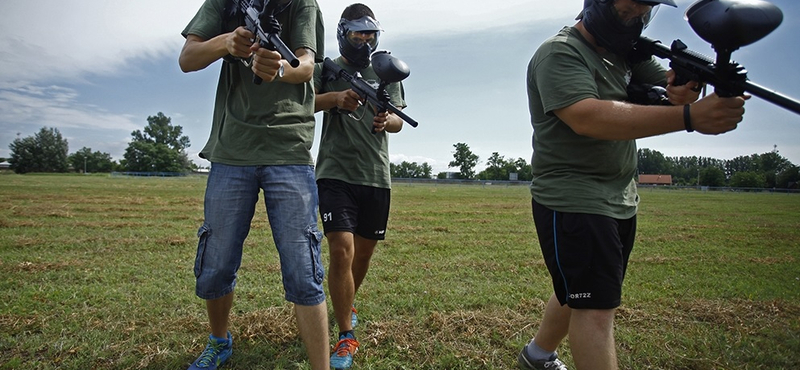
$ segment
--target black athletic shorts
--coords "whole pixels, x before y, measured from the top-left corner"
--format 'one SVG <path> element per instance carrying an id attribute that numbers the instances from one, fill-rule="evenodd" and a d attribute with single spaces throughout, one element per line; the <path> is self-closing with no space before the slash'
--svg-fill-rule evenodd
<path id="1" fill-rule="evenodd" d="M 625 220 L 621 220 L 601 215 L 557 212 L 532 200 L 532 212 L 542 252 L 548 269 L 552 278 L 555 294 L 562 305 L 567 304 L 570 308 L 599 309 L 610 309 L 620 306 L 622 286 L 629 258 L 634 242 L 636 230 L 636 216 Z"/>
<path id="2" fill-rule="evenodd" d="M 319 198 L 319 210 L 324 232 L 341 231 L 349 231 L 366 239 L 377 240 L 385 240 L 390 204 L 390 189 L 381 188 L 359 185 L 353 185 L 343 181 L 331 179 L 319 179 L 317 183 Z"/>

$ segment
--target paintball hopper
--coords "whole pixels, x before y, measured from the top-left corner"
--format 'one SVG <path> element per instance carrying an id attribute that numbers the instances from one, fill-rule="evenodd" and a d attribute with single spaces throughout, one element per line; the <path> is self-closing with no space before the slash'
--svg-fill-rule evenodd
<path id="1" fill-rule="evenodd" d="M 390 51 L 384 50 L 380 50 L 373 53 L 371 57 L 371 62 L 375 72 L 382 82 L 391 83 L 402 81 L 410 75 L 410 70 L 407 64 L 401 60 L 391 55 Z"/>
<path id="2" fill-rule="evenodd" d="M 724 51 L 731 52 L 741 47 L 757 41 L 769 34 L 781 24 L 783 17 L 781 10 L 776 6 L 766 1 L 758 0 L 700 0 L 690 5 L 685 14 L 685 18 L 697 35 L 712 45 L 717 52 Z"/>

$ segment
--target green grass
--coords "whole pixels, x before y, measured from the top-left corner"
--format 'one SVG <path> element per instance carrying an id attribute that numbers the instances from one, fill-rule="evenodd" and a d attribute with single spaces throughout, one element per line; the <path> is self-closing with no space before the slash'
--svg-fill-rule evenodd
<path id="1" fill-rule="evenodd" d="M 166 178 L 133 178 L 101 176 L 0 174 L 0 347 L 0 369 L 183 369 L 201 352 L 207 333 L 204 303 L 194 296 L 193 264 L 197 230 L 202 222 L 204 177 Z M 616 336 L 621 369 L 800 369 L 800 194 L 641 190 L 639 231 L 616 321 Z M 355 369 L 514 369 L 518 351 L 535 332 L 551 287 L 539 250 L 530 213 L 530 198 L 526 186 L 395 185 L 388 237 L 380 245 L 357 301 L 361 323 L 358 332 L 361 345 Z M 309 369 L 288 304 L 283 299 L 278 262 L 263 208 L 260 204 L 245 250 L 232 319 L 235 353 L 226 369 Z M 559 353 L 571 365 L 567 341 Z"/>

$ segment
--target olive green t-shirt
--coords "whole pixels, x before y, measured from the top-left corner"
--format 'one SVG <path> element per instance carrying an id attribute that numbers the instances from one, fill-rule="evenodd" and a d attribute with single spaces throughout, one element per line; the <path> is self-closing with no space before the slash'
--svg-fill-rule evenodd
<path id="1" fill-rule="evenodd" d="M 637 213 L 638 197 L 634 177 L 637 166 L 637 148 L 634 140 L 615 141 L 595 139 L 577 134 L 554 114 L 554 110 L 567 107 L 586 98 L 620 101 L 627 100 L 627 87 L 632 79 L 638 82 L 664 86 L 666 82 L 665 69 L 653 59 L 630 66 L 624 58 L 610 53 L 598 53 L 574 27 L 565 27 L 555 36 L 545 41 L 533 56 L 528 66 L 527 85 L 533 135 L 533 146 L 531 195 L 537 202 L 554 210 L 564 212 L 597 214 L 622 219 L 630 218 Z"/>
<path id="2" fill-rule="evenodd" d="M 325 111 L 316 170 L 316 179 L 334 179 L 353 184 L 390 189 L 391 179 L 388 149 L 388 136 L 386 132 L 372 133 L 374 113 L 371 105 L 364 105 L 350 115 L 336 111 Z M 323 63 L 318 63 L 315 67 L 315 87 L 318 93 L 349 90 L 350 83 L 341 79 L 323 83 L 321 77 Z M 351 75 L 358 71 L 367 83 L 377 88 L 380 81 L 371 65 L 360 71 L 348 65 L 339 57 L 333 61 Z M 389 84 L 386 88 L 392 104 L 399 108 L 406 107 L 401 91 L 400 82 Z"/>
<path id="3" fill-rule="evenodd" d="M 314 94 L 312 82 L 300 84 L 290 84 L 278 81 L 253 84 L 253 71 L 238 60 L 223 61 L 217 88 L 211 133 L 205 146 L 200 153 L 200 157 L 216 162 L 233 165 L 314 165 L 310 151 L 314 134 Z M 316 53 L 316 61 L 321 61 L 324 48 L 324 30 L 322 16 L 316 0 L 294 0 L 289 8 L 276 17 L 282 25 L 281 39 L 293 51 L 306 48 Z M 238 19 L 227 19 L 224 9 L 228 0 L 206 0 L 195 16 L 182 32 L 183 37 L 193 34 L 206 40 L 231 31 L 240 25 Z"/>

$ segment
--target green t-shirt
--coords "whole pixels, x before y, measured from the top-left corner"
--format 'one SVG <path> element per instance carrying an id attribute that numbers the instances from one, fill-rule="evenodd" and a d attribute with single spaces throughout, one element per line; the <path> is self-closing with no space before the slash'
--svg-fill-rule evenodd
<path id="1" fill-rule="evenodd" d="M 621 219 L 629 218 L 636 214 L 638 199 L 634 177 L 637 166 L 637 148 L 634 140 L 617 141 L 601 140 L 578 135 L 552 112 L 588 98 L 619 101 L 627 100 L 627 87 L 631 80 L 663 86 L 667 83 L 664 68 L 653 59 L 630 66 L 624 58 L 610 53 L 598 54 L 575 27 L 565 27 L 555 36 L 545 41 L 534 54 L 528 67 L 527 85 L 533 135 L 533 146 L 531 194 L 537 202 L 557 211 L 565 212 L 598 214 Z"/>
<path id="2" fill-rule="evenodd" d="M 252 81 L 254 75 L 249 67 L 238 61 L 223 61 L 217 88 L 214 113 L 210 136 L 199 156 L 210 161 L 233 165 L 314 165 L 310 151 L 314 134 L 314 92 L 312 83 L 290 84 L 279 81 L 257 85 Z M 321 61 L 324 48 L 324 30 L 322 16 L 316 0 L 294 0 L 290 7 L 277 17 L 282 26 L 281 38 L 292 51 L 305 47 L 316 53 L 316 61 Z M 224 12 L 225 4 L 232 0 L 206 0 L 195 16 L 182 33 L 184 37 L 193 34 L 207 40 L 224 33 L 230 32 L 240 25 L 237 19 L 226 19 Z"/>
<path id="3" fill-rule="evenodd" d="M 325 112 L 317 161 L 316 174 L 317 179 L 334 179 L 353 184 L 390 189 L 391 179 L 388 149 L 388 137 L 385 131 L 373 134 L 372 131 L 374 114 L 371 105 L 366 105 L 349 115 L 337 111 Z M 315 87 L 318 93 L 349 90 L 350 83 L 341 79 L 323 83 L 321 77 L 323 63 L 318 63 L 315 67 Z M 401 91 L 401 83 L 391 83 L 386 88 L 392 104 L 399 108 L 406 107 Z M 366 82 L 376 88 L 380 82 L 371 65 L 365 69 L 358 71 Z M 333 61 L 352 75 L 358 70 L 346 64 L 340 57 Z"/>

